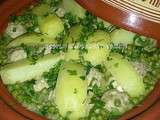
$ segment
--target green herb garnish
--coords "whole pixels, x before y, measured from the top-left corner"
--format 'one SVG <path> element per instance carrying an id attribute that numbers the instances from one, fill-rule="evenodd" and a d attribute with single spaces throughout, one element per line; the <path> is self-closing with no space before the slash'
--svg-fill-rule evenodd
<path id="1" fill-rule="evenodd" d="M 67 72 L 71 75 L 77 75 L 77 71 L 75 70 L 67 70 Z"/>

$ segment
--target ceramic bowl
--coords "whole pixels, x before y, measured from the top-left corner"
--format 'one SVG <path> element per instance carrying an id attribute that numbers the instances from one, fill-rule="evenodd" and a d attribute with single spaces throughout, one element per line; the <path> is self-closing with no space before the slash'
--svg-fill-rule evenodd
<path id="1" fill-rule="evenodd" d="M 8 119 L 9 120 L 45 120 L 47 119 L 43 117 L 38 115 L 35 113 L 28 110 L 15 100 L 12 96 L 8 91 L 4 84 L 3 85 L 2 80 L 0 80 L 0 105 L 4 110 L 1 109 L 0 112 L 0 118 L 2 117 L 2 119 L 0 120 L 5 120 L 7 119 L 3 119 L 3 117 Z M 141 105 L 142 106 L 137 106 L 133 109 L 127 112 L 121 116 L 118 120 L 127 120 L 136 117 L 137 120 L 159 120 L 157 119 L 153 119 L 158 116 L 159 116 L 160 112 L 159 107 L 160 109 L 160 102 L 159 102 L 155 105 L 154 105 L 158 100 L 160 97 L 160 80 L 155 86 L 154 90 L 148 95 Z M 30 5 L 36 4 L 38 2 L 35 0 L 7 0 L 0 5 L 0 33 L 4 33 L 3 32 L 6 27 L 10 15 L 20 13 L 22 10 Z M 95 10 L 98 9 L 93 7 L 92 8 L 92 9 L 87 6 L 84 6 L 94 14 L 96 14 L 99 12 Z M 107 11 L 100 15 L 100 17 L 105 18 L 105 14 L 110 13 L 111 12 Z M 150 108 L 151 108 L 149 111 L 145 111 Z M 160 47 L 160 44 L 157 45 Z M 143 113 L 144 111 L 144 114 L 140 114 Z"/>

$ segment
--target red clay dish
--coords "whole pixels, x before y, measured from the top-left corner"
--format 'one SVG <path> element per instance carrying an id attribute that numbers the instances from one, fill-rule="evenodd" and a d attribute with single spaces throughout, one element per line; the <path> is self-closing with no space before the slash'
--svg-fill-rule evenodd
<path id="1" fill-rule="evenodd" d="M 46 120 L 46 118 L 40 116 L 30 111 L 25 108 L 13 98 L 7 90 L 5 86 L 0 79 L 0 108 L 1 106 L 0 113 L 0 119 L 3 120 Z M 126 120 L 130 119 L 139 120 L 159 120 L 160 118 L 160 109 L 159 111 L 160 106 L 160 102 L 158 101 L 160 97 L 160 80 L 156 85 L 154 89 L 147 97 L 144 101 L 141 106 L 138 106 L 126 113 L 117 120 Z M 104 3 L 103 3 L 98 0 L 77 0 L 80 4 L 90 11 L 96 15 L 101 17 L 108 21 L 117 25 L 119 25 L 124 28 L 132 29 L 134 31 L 139 33 L 143 33 L 146 35 L 152 36 L 152 34 L 154 38 L 156 38 L 160 39 L 160 31 L 158 32 L 159 34 L 156 33 L 148 34 L 151 31 L 147 29 L 143 32 L 139 30 L 141 29 L 134 29 L 133 26 L 129 26 L 127 27 L 128 22 L 124 25 L 121 23 L 126 21 L 120 21 L 122 18 L 127 17 L 124 13 L 120 12 L 119 13 L 117 9 L 113 8 L 115 10 L 111 10 L 111 5 L 110 7 L 106 7 L 105 8 Z M 2 33 L 5 28 L 7 24 L 8 19 L 11 14 L 15 14 L 23 9 L 28 6 L 36 3 L 36 0 L 7 0 L 7 1 L 0 5 L 0 33 Z M 109 19 L 109 14 L 110 14 L 114 13 L 119 14 L 118 17 L 117 17 L 113 19 L 111 15 Z M 143 27 L 143 23 L 141 23 L 141 27 Z M 155 31 L 158 30 L 155 27 Z M 136 24 L 135 26 L 139 25 L 140 24 Z M 151 25 L 149 23 L 148 27 Z M 146 109 L 150 108 L 148 111 Z M 160 47 L 160 43 L 158 46 Z M 106 11 L 108 12 L 103 12 L 105 11 L 104 10 Z M 143 113 L 143 114 L 140 113 L 144 112 Z"/>

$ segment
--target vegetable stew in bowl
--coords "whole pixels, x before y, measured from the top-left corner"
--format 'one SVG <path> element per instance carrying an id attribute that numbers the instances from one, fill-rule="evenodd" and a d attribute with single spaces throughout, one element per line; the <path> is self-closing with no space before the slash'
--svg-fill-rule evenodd
<path id="1" fill-rule="evenodd" d="M 0 38 L 0 74 L 3 82 L 7 87 L 10 93 L 26 108 L 36 113 L 49 119 L 60 120 L 110 120 L 117 119 L 122 115 L 136 106 L 140 106 L 142 102 L 153 89 L 159 77 L 160 65 L 160 50 L 157 46 L 156 40 L 125 30 L 115 25 L 113 25 L 93 15 L 81 7 L 73 0 L 41 0 L 36 6 L 32 6 L 24 11 L 18 16 L 12 15 L 4 33 Z"/>

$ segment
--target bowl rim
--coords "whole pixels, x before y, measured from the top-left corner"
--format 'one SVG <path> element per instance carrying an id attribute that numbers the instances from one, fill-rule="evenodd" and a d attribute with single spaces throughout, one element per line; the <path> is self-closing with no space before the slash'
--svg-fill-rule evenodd
<path id="1" fill-rule="evenodd" d="M 39 115 L 29 110 L 23 106 L 9 93 L 6 87 L 3 83 L 1 79 L 0 80 L 0 99 L 2 99 L 5 103 L 7 105 L 13 110 L 22 115 L 22 117 L 25 117 L 29 119 L 44 120 L 46 120 L 46 118 Z M 0 24 L 0 29 L 3 30 L 4 30 L 6 24 L 7 26 L 8 17 L 12 14 L 14 14 L 18 12 L 28 6 L 32 4 L 35 4 L 36 0 L 24 0 L 20 2 L 19 1 L 21 0 L 10 0 L 5 2 L 1 5 L 0 6 L 0 21 L 2 18 L 2 22 Z M 158 101 L 160 97 L 160 82 L 159 80 L 155 86 L 154 90 L 150 93 L 142 103 L 142 106 L 137 106 L 131 110 L 122 115 L 118 120 L 124 120 L 135 117 L 135 116 L 139 115 L 146 110 L 151 107 L 154 103 Z M 13 8 L 12 10 L 7 12 L 7 11 L 5 10 Z M 17 2 L 21 4 L 19 4 L 17 6 Z"/>

